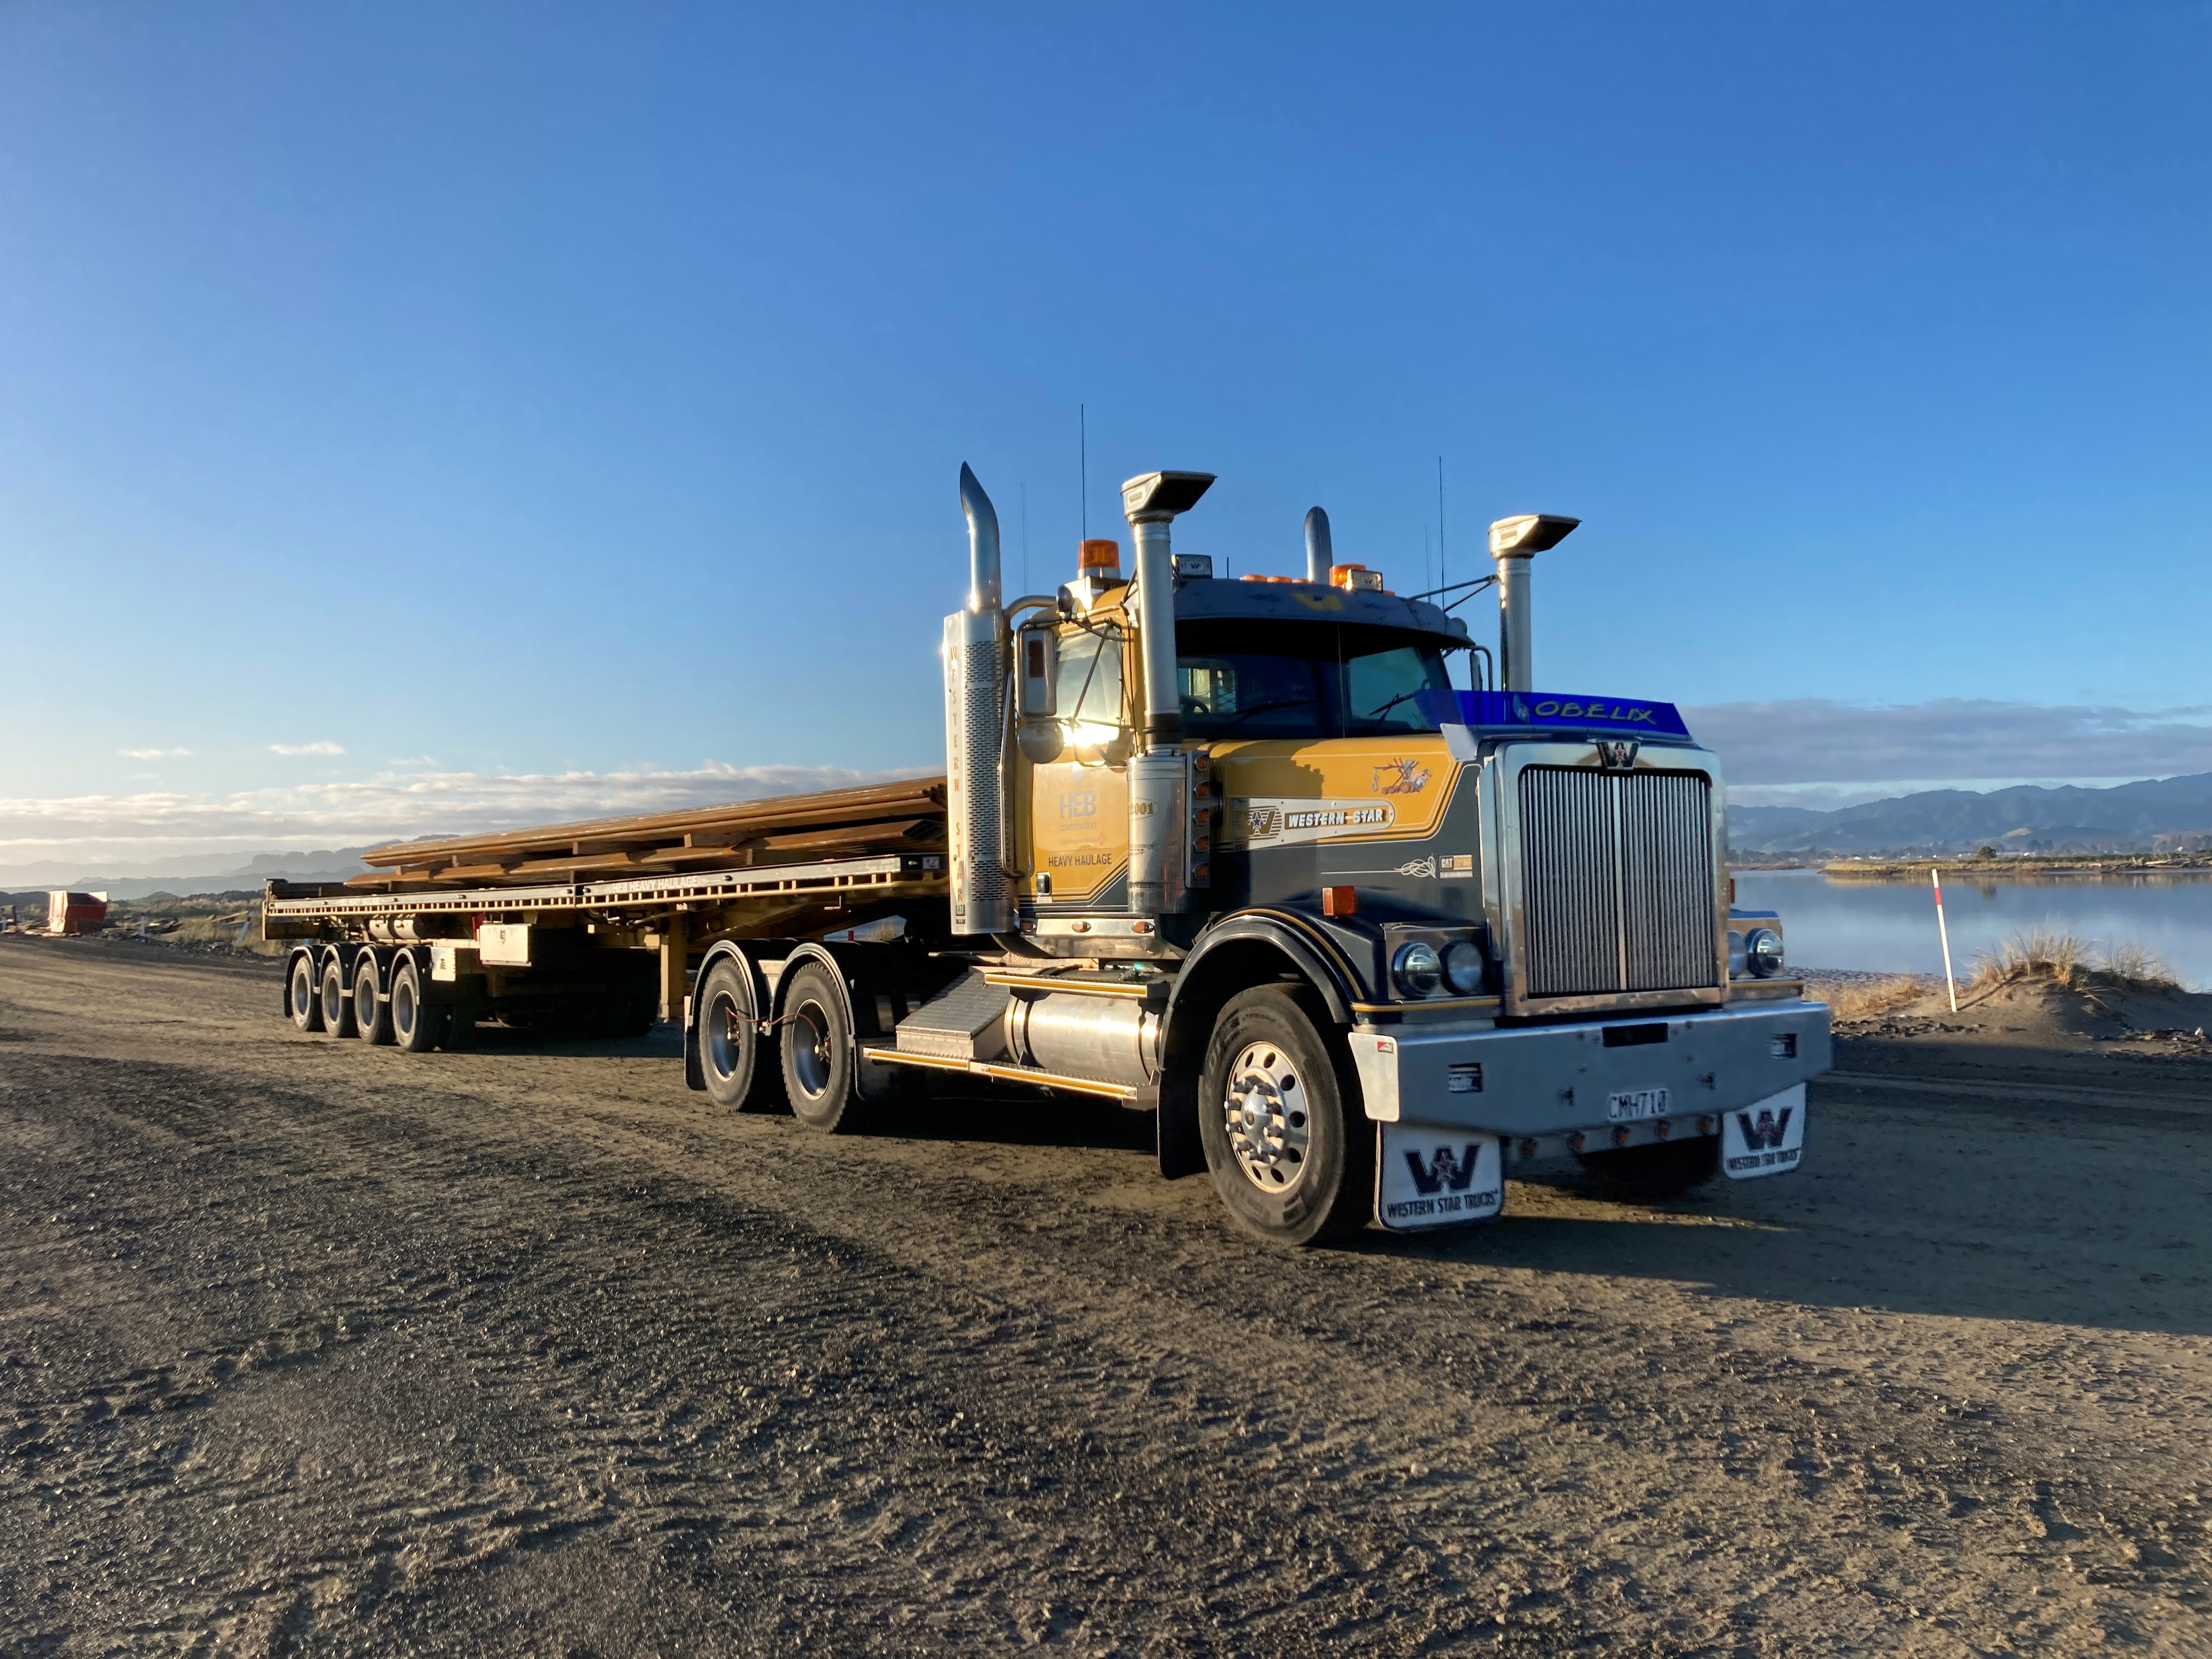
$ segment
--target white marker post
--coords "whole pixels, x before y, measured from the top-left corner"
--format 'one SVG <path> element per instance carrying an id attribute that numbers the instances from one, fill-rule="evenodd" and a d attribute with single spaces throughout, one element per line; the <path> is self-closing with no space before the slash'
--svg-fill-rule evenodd
<path id="1" fill-rule="evenodd" d="M 1948 937 L 1948 927 L 1944 914 L 1939 869 L 1931 864 L 1931 878 L 1941 937 L 1950 1008 L 1954 1014 L 1959 1012 Z"/>

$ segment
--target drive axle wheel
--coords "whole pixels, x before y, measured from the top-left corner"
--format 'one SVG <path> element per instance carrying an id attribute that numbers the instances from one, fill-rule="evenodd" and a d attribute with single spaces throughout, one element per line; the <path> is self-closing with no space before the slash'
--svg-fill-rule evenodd
<path id="1" fill-rule="evenodd" d="M 426 1005 L 419 968 L 412 957 L 402 957 L 392 973 L 388 1017 L 393 1039 L 403 1050 L 410 1053 L 427 1053 L 438 1045 L 448 1027 L 450 1010 L 444 1005 Z"/>
<path id="2" fill-rule="evenodd" d="M 780 1050 L 768 1053 L 753 1021 L 750 980 L 744 965 L 724 957 L 708 973 L 702 987 L 697 1031 L 698 1054 L 708 1097 L 718 1106 L 732 1110 L 764 1110 L 782 1103 Z"/>
<path id="3" fill-rule="evenodd" d="M 1271 985 L 1244 991 L 1224 1006 L 1209 1044 L 1200 1085 L 1200 1128 L 1213 1182 L 1234 1222 L 1270 1242 L 1301 1246 L 1356 1233 L 1372 1212 L 1375 1131 L 1358 1112 L 1350 1060 L 1317 997 L 1304 986 Z"/>
<path id="4" fill-rule="evenodd" d="M 858 1061 L 852 1026 L 840 986 L 819 961 L 808 961 L 792 975 L 779 1027 L 782 1079 L 793 1115 L 809 1127 L 831 1133 L 851 1133 L 860 1127 L 864 1104 L 855 1086 Z"/>
<path id="5" fill-rule="evenodd" d="M 354 1001 L 347 994 L 343 967 L 334 953 L 324 967 L 320 982 L 323 1027 L 327 1035 L 339 1039 L 356 1036 Z"/>
<path id="6" fill-rule="evenodd" d="M 374 953 L 365 950 L 356 957 L 355 968 L 355 1023 L 357 1034 L 371 1044 L 389 1045 L 394 1039 L 389 1002 L 380 994 L 380 963 Z"/>
<path id="7" fill-rule="evenodd" d="M 294 957 L 288 976 L 287 1001 L 288 1014 L 295 1028 L 304 1032 L 318 1032 L 324 1028 L 323 1011 L 313 953 L 302 951 Z"/>

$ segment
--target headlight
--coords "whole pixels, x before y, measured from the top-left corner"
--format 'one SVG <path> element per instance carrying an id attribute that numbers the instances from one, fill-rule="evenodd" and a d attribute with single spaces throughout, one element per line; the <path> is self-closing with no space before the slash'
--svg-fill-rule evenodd
<path id="1" fill-rule="evenodd" d="M 1771 929 L 1762 927 L 1753 929 L 1745 940 L 1746 966 L 1753 976 L 1767 979 L 1782 972 L 1784 964 L 1784 943 L 1780 935 Z"/>
<path id="2" fill-rule="evenodd" d="M 1393 979 L 1402 995 L 1416 999 L 1434 995 L 1443 981 L 1443 965 L 1433 945 L 1418 940 L 1405 944 L 1395 953 L 1392 964 Z"/>
<path id="3" fill-rule="evenodd" d="M 1469 996 L 1480 994 L 1484 987 L 1486 966 L 1483 952 L 1473 940 L 1462 939 L 1450 944 L 1443 952 L 1443 963 L 1444 977 L 1451 991 L 1456 995 Z"/>

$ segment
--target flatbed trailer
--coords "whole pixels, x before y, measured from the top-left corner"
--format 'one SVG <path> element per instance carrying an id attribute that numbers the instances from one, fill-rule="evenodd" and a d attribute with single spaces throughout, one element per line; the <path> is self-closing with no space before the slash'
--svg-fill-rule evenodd
<path id="1" fill-rule="evenodd" d="M 1729 903 L 1721 770 L 1668 704 L 1531 690 L 1528 562 L 1575 523 L 1530 514 L 1492 527 L 1499 589 L 1498 680 L 1442 594 L 1400 599 L 1363 567 L 1334 562 L 1325 514 L 1309 514 L 1304 577 L 1217 581 L 1206 559 L 1170 553 L 1168 526 L 1212 482 L 1206 474 L 1150 473 L 1124 486 L 1137 568 L 1124 580 L 1117 543 L 1085 542 L 1077 579 L 1054 594 L 1000 599 L 995 514 L 963 467 L 971 552 L 969 605 L 945 620 L 945 773 L 855 789 L 383 847 L 344 884 L 270 884 L 264 933 L 289 942 L 284 1012 L 299 1029 L 427 1052 L 466 1046 L 481 1022 L 609 1037 L 681 1025 L 687 1083 L 728 1109 L 783 1109 L 825 1132 L 884 1121 L 948 1073 L 1150 1112 L 1164 1176 L 1208 1173 L 1237 1224 L 1279 1243 L 1465 1223 L 1499 1213 L 1509 1166 L 1570 1156 L 1632 1195 L 1790 1171 L 1803 1156 L 1806 1080 L 1829 1065 L 1828 1012 L 1784 971 L 1780 918 Z"/>

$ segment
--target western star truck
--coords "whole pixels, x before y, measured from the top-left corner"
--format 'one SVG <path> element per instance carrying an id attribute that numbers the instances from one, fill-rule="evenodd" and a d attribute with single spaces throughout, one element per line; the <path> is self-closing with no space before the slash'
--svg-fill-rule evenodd
<path id="1" fill-rule="evenodd" d="M 1307 514 L 1303 575 L 1218 577 L 1208 557 L 1172 552 L 1171 525 L 1207 491 L 1211 474 L 1156 471 L 1123 486 L 1133 568 L 1114 540 L 1083 541 L 1076 578 L 1051 594 L 1003 599 L 994 508 L 963 466 L 970 572 L 966 605 L 944 622 L 945 775 L 862 789 L 382 848 L 343 885 L 270 884 L 264 933 L 290 942 L 283 1008 L 299 1030 L 426 1051 L 465 1047 L 480 1023 L 613 1037 L 680 1022 L 687 1082 L 724 1109 L 781 1109 L 830 1133 L 887 1121 L 947 1075 L 1030 1089 L 1037 1103 L 1098 1096 L 1153 1115 L 1162 1175 L 1207 1173 L 1234 1222 L 1267 1240 L 1303 1245 L 1377 1224 L 1407 1231 L 1498 1215 L 1509 1170 L 1567 1157 L 1626 1195 L 1665 1196 L 1714 1177 L 1758 1178 L 1795 1170 L 1806 1146 L 1806 1082 L 1830 1065 L 1828 1011 L 1786 974 L 1780 920 L 1731 908 L 1721 769 L 1667 702 L 1534 690 L 1529 570 L 1577 521 L 1531 514 L 1491 526 L 1495 574 L 1416 598 L 1386 592 L 1378 572 L 1334 559 L 1326 514 Z M 1501 621 L 1495 656 L 1449 608 L 1494 584 Z"/>

